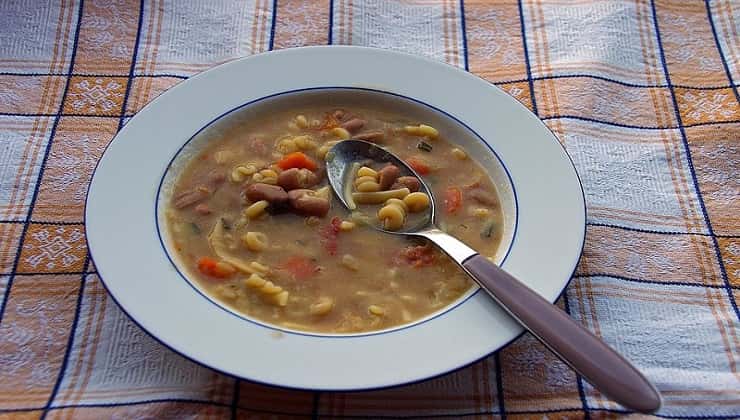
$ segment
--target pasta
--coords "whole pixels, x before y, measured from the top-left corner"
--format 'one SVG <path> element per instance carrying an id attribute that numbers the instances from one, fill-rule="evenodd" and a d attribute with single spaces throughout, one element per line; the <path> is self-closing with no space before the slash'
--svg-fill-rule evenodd
<path id="1" fill-rule="evenodd" d="M 246 208 L 244 212 L 247 217 L 251 218 L 255 218 L 259 216 L 264 213 L 265 209 L 269 206 L 269 202 L 265 200 L 261 200 L 252 204 Z"/>
<path id="2" fill-rule="evenodd" d="M 414 192 L 404 197 L 403 202 L 406 204 L 409 211 L 415 213 L 420 212 L 428 208 L 430 204 L 430 200 L 428 195 L 424 193 L 418 192 Z"/>
<path id="3" fill-rule="evenodd" d="M 382 223 L 382 225 L 385 229 L 394 231 L 399 229 L 403 226 L 405 219 L 405 213 L 402 207 L 397 205 L 391 204 L 383 206 L 378 212 L 378 218 Z"/>
<path id="4" fill-rule="evenodd" d="M 411 192 L 408 188 L 399 188 L 399 189 L 375 192 L 355 192 L 351 194 L 351 196 L 356 204 L 380 204 L 392 198 L 403 198 Z"/>
<path id="5" fill-rule="evenodd" d="M 251 231 L 244 234 L 243 241 L 245 245 L 250 251 L 259 252 L 264 251 L 268 245 L 268 241 L 267 237 L 264 233 L 260 232 L 251 232 Z"/>
<path id="6" fill-rule="evenodd" d="M 310 314 L 315 315 L 324 315 L 330 312 L 334 305 L 334 301 L 329 297 L 321 297 L 318 301 L 312 304 L 309 309 Z"/>

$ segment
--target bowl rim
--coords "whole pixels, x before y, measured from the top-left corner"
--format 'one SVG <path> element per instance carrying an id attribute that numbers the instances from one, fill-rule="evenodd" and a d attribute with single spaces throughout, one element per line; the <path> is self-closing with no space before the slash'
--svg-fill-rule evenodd
<path id="1" fill-rule="evenodd" d="M 420 382 L 456 371 L 472 364 L 500 350 L 515 340 L 523 334 L 522 329 L 491 350 L 448 368 L 435 370 L 435 373 L 400 381 L 362 386 L 341 386 L 337 387 L 325 386 L 309 386 L 293 385 L 269 380 L 265 380 L 242 374 L 214 365 L 172 344 L 152 331 L 139 319 L 130 312 L 114 292 L 104 277 L 94 255 L 95 249 L 90 238 L 89 226 L 91 202 L 90 198 L 96 176 L 101 164 L 118 138 L 127 133 L 128 122 L 106 146 L 92 173 L 86 196 L 83 221 L 85 228 L 85 235 L 91 260 L 95 265 L 98 277 L 109 295 L 122 311 L 138 326 L 157 341 L 174 352 L 196 363 L 235 378 L 243 379 L 253 382 L 281 388 L 307 390 L 336 391 L 350 392 L 395 387 Z M 422 57 L 400 52 L 368 47 L 350 46 L 310 46 L 281 50 L 271 51 L 240 58 L 223 63 L 196 74 L 168 89 L 147 104 L 136 114 L 137 116 L 149 111 L 175 90 L 180 90 L 190 82 L 196 81 L 211 73 L 240 62 L 248 62 L 267 56 L 287 55 L 299 52 L 303 53 L 316 51 L 323 52 L 327 50 L 367 53 L 400 57 L 405 60 L 420 62 L 427 65 L 446 68 L 447 73 L 451 71 L 486 83 L 495 92 L 504 93 L 500 88 L 470 73 L 445 63 Z M 582 222 L 577 226 L 581 231 L 577 255 L 571 266 L 570 273 L 554 296 L 543 296 L 549 300 L 554 301 L 563 294 L 572 278 L 585 243 L 586 207 L 583 186 L 572 159 L 550 128 L 541 120 L 524 106 L 512 97 L 510 103 L 515 105 L 524 110 L 539 122 L 539 127 L 545 129 L 550 137 L 557 143 L 568 163 L 580 190 L 579 200 L 582 208 Z M 489 145 L 503 165 L 505 160 Z M 514 236 L 507 257 L 514 248 L 516 236 Z M 411 99 L 430 105 L 425 101 L 412 97 Z M 453 114 L 441 111 L 456 119 Z M 467 127 L 473 132 L 477 131 L 463 123 Z M 509 178 L 508 167 L 504 164 Z M 511 180 L 512 188 L 516 184 Z M 518 214 L 515 222 L 519 223 Z M 468 299 L 479 293 L 475 292 Z M 323 340 L 328 337 L 320 336 Z"/>

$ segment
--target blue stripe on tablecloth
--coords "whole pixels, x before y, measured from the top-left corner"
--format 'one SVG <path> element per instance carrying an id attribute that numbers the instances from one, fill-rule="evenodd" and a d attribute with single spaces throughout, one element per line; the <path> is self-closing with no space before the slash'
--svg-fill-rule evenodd
<path id="1" fill-rule="evenodd" d="M 526 34 L 525 23 L 522 0 L 518 0 L 518 5 L 520 22 L 520 26 L 523 46 L 524 50 L 524 54 L 525 64 L 527 76 L 527 81 L 529 86 L 530 94 L 530 98 L 532 106 L 532 110 L 539 118 L 536 102 L 534 88 L 534 81 L 532 77 L 531 68 L 530 64 Z"/>
<path id="2" fill-rule="evenodd" d="M 584 389 L 583 383 L 583 379 L 579 373 L 575 372 L 576 376 L 576 381 L 577 389 L 582 406 L 584 410 L 584 420 L 590 420 L 590 415 L 588 411 L 588 405 L 587 400 Z M 569 298 L 569 288 L 566 288 L 563 299 L 564 309 L 567 314 L 572 317 L 570 309 Z M 573 276 L 574 278 L 578 276 Z"/>
<path id="3" fill-rule="evenodd" d="M 329 9 L 328 30 L 328 39 L 327 44 L 332 46 L 333 42 L 333 22 L 334 18 L 333 14 L 334 6 L 334 0 L 329 0 Z"/>
<path id="4" fill-rule="evenodd" d="M 40 418 L 42 420 L 47 416 L 54 400 L 58 393 L 61 384 L 65 376 L 70 354 L 74 344 L 74 339 L 79 319 L 88 273 L 81 274 L 80 286 L 77 299 L 73 318 L 61 365 L 53 388 L 43 409 L 43 413 Z M 89 266 L 90 260 L 89 253 L 85 257 L 84 266 L 84 272 Z"/>
<path id="5" fill-rule="evenodd" d="M 702 126 L 723 125 L 740 123 L 740 119 L 725 121 L 716 121 L 700 122 L 692 124 L 687 124 L 679 126 L 646 126 L 626 124 L 612 121 L 607 121 L 594 118 L 572 115 L 552 115 L 539 118 L 544 121 L 559 119 L 570 119 L 596 123 L 610 126 L 643 130 L 667 130 Z M 60 117 L 82 117 L 123 119 L 134 117 L 136 113 L 130 114 L 119 115 L 64 113 L 59 114 L 27 113 L 0 112 L 0 116 L 37 118 L 42 117 L 49 117 L 53 118 Z"/>
<path id="6" fill-rule="evenodd" d="M 583 73 L 572 73 L 568 74 L 560 74 L 536 76 L 531 77 L 533 81 L 573 78 L 587 78 L 609 82 L 627 87 L 642 88 L 668 88 L 669 86 L 665 84 L 643 84 L 627 82 L 612 78 L 593 74 Z M 170 73 L 153 73 L 149 74 L 139 73 L 134 73 L 133 78 L 170 78 L 187 79 L 193 75 L 185 75 Z M 717 86 L 695 86 L 674 84 L 673 87 L 695 90 L 708 90 L 735 89 L 737 84 L 732 82 L 727 85 Z M 0 72 L 0 76 L 10 76 L 47 77 L 62 76 L 66 77 L 66 74 L 56 73 L 30 73 L 8 72 Z M 111 77 L 125 77 L 125 74 L 85 73 L 73 73 L 73 76 L 106 78 Z M 525 78 L 523 79 L 515 79 L 491 82 L 498 85 L 502 84 L 526 82 L 530 79 Z"/>
<path id="7" fill-rule="evenodd" d="M 469 71 L 468 45 L 467 41 L 466 24 L 464 0 L 459 0 L 460 18 L 461 24 L 462 44 L 464 63 L 464 70 Z"/>
<path id="8" fill-rule="evenodd" d="M 108 403 L 87 403 L 64 405 L 51 407 L 50 411 L 73 408 L 111 408 L 153 404 L 179 403 L 205 405 L 228 408 L 230 404 L 211 401 L 179 398 L 169 398 L 167 399 L 154 399 L 128 402 Z M 337 415 L 321 414 L 321 418 L 382 419 L 409 419 L 432 418 L 449 418 L 499 414 L 498 412 L 491 410 L 473 412 L 391 416 L 392 415 L 353 415 L 341 414 Z M 688 416 L 677 416 L 654 414 L 652 415 L 659 418 L 683 420 L 738 419 L 736 415 L 728 415 L 710 416 L 706 415 Z M 509 411 L 509 414 L 532 415 L 540 414 L 544 415 L 576 411 L 583 411 L 577 407 L 546 410 L 525 410 Z M 309 418 L 313 414 L 303 414 L 292 412 L 260 409 L 241 406 L 237 409 L 259 413 L 278 415 L 300 416 Z M 621 409 L 591 408 L 587 412 L 595 412 L 621 414 L 634 414 L 630 411 Z M 0 414 L 9 413 L 18 413 L 42 410 L 41 406 L 34 408 L 24 408 L 0 409 Z"/>
<path id="9" fill-rule="evenodd" d="M 705 0 L 705 5 L 707 12 L 707 17 L 709 21 L 712 32 L 716 46 L 724 68 L 728 80 L 732 86 L 737 101 L 740 103 L 740 95 L 738 92 L 737 86 L 735 84 L 727 61 L 725 56 L 716 30 L 712 12 L 709 0 Z"/>
<path id="10" fill-rule="evenodd" d="M 124 124 L 124 120 L 125 116 L 131 89 L 133 82 L 133 77 L 135 70 L 139 47 L 142 30 L 142 24 L 144 12 L 144 0 L 140 0 L 136 37 L 135 39 L 132 57 L 128 75 L 127 85 L 123 100 L 122 109 L 122 114 L 119 118 L 118 131 L 120 131 Z"/>
<path id="11" fill-rule="evenodd" d="M 6 306 L 10 298 L 10 294 L 13 283 L 20 260 L 21 253 L 39 192 L 40 186 L 51 149 L 62 114 L 64 105 L 69 89 L 70 82 L 73 74 L 73 69 L 77 51 L 82 17 L 83 0 L 78 3 L 78 11 L 74 37 L 72 46 L 72 50 L 65 85 L 59 106 L 59 111 L 53 115 L 54 120 L 47 145 L 43 155 L 35 185 L 22 230 L 11 271 L 5 289 L 4 298 L 0 306 L 0 324 L 2 323 Z"/>
<path id="12" fill-rule="evenodd" d="M 501 416 L 501 420 L 506 420 L 505 399 L 503 389 L 503 380 L 502 367 L 500 357 L 500 352 L 496 352 L 493 356 L 495 365 L 496 383 L 497 395 L 498 407 L 498 411 Z"/>
<path id="13" fill-rule="evenodd" d="M 268 47 L 268 51 L 272 51 L 274 48 L 276 21 L 277 10 L 278 4 L 277 6 L 278 0 L 272 0 L 272 8 L 271 25 L 270 30 Z"/>
<path id="14" fill-rule="evenodd" d="M 232 400 L 230 405 L 231 415 L 231 420 L 236 420 L 238 412 L 238 406 L 240 398 L 240 379 L 235 377 L 234 382 Z"/>
<path id="15" fill-rule="evenodd" d="M 722 279 L 726 290 L 727 296 L 734 310 L 737 319 L 740 320 L 740 312 L 729 282 L 717 239 L 714 235 L 712 224 L 707 212 L 694 167 L 692 156 L 684 126 L 682 120 L 674 89 L 671 83 L 670 73 L 667 65 L 656 12 L 655 1 L 651 0 L 650 3 L 652 11 L 658 50 L 666 81 L 669 87 L 673 104 L 675 116 L 678 123 L 683 145 L 685 149 L 686 157 L 693 182 L 704 220 L 711 237 L 713 244 Z"/>

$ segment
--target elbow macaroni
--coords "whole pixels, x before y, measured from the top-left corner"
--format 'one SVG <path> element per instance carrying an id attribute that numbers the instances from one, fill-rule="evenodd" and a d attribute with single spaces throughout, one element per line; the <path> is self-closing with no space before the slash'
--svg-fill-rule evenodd
<path id="1" fill-rule="evenodd" d="M 359 169 L 357 173 L 357 177 L 358 179 L 364 177 L 372 177 L 372 180 L 377 180 L 378 176 L 378 175 L 377 171 L 376 171 L 371 168 L 364 166 Z"/>
<path id="2" fill-rule="evenodd" d="M 255 252 L 259 252 L 263 251 L 267 249 L 268 243 L 268 238 L 264 233 L 260 232 L 254 232 L 250 231 L 245 234 L 242 239 L 246 247 L 251 251 Z"/>
<path id="3" fill-rule="evenodd" d="M 374 181 L 367 181 L 357 185 L 356 190 L 359 192 L 378 192 L 382 189 L 381 188 L 380 184 Z"/>
<path id="4" fill-rule="evenodd" d="M 381 316 L 385 315 L 386 312 L 384 308 L 378 305 L 371 305 L 368 307 L 368 311 L 373 315 L 377 316 Z"/>
<path id="5" fill-rule="evenodd" d="M 341 261 L 342 265 L 354 271 L 358 271 L 360 267 L 359 266 L 359 262 L 354 256 L 347 254 L 343 255 L 343 256 Z"/>
<path id="6" fill-rule="evenodd" d="M 460 160 L 464 160 L 467 159 L 467 153 L 463 150 L 459 148 L 453 148 L 451 151 L 452 155 L 456 158 Z"/>
<path id="7" fill-rule="evenodd" d="M 261 200 L 254 203 L 245 209 L 244 213 L 248 218 L 253 219 L 263 214 L 268 206 L 269 206 L 269 202 L 265 200 Z"/>
<path id="8" fill-rule="evenodd" d="M 382 222 L 384 228 L 388 230 L 394 231 L 400 229 L 403 225 L 405 221 L 405 213 L 402 207 L 398 205 L 390 204 L 391 205 L 386 205 L 379 210 L 377 215 L 379 220 Z"/>
<path id="9" fill-rule="evenodd" d="M 289 292 L 285 290 L 281 287 L 276 285 L 272 282 L 263 278 L 257 274 L 253 274 L 244 281 L 244 285 L 257 290 L 265 298 L 275 305 L 283 307 L 287 305 L 289 296 Z"/>
<path id="10" fill-rule="evenodd" d="M 321 297 L 318 301 L 310 305 L 309 309 L 309 313 L 313 315 L 324 315 L 330 312 L 333 308 L 334 304 L 334 299 L 327 297 Z"/>
<path id="11" fill-rule="evenodd" d="M 414 213 L 422 211 L 429 207 L 430 203 L 430 199 L 428 195 L 424 193 L 420 192 L 414 192 L 404 197 L 403 201 L 407 206 L 410 212 Z"/>
<path id="12" fill-rule="evenodd" d="M 331 133 L 336 137 L 341 140 L 345 140 L 350 138 L 351 136 L 348 130 L 345 129 L 341 127 L 336 127 L 332 129 L 331 128 Z"/>
<path id="13" fill-rule="evenodd" d="M 407 134 L 435 139 L 438 137 L 439 133 L 435 128 L 424 124 L 421 124 L 417 126 L 405 126 L 404 130 Z"/>

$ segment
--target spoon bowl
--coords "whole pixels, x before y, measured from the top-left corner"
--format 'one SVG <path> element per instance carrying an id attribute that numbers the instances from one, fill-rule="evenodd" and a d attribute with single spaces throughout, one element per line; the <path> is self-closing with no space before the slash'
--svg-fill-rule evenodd
<path id="1" fill-rule="evenodd" d="M 336 196 L 350 210 L 356 210 L 355 202 L 348 200 L 356 171 L 360 166 L 373 163 L 390 163 L 396 165 L 402 173 L 416 177 L 420 184 L 420 191 L 429 195 L 430 203 L 426 216 L 416 223 L 396 231 L 385 230 L 379 224 L 369 223 L 376 229 L 383 232 L 399 235 L 423 237 L 434 243 L 452 259 L 484 290 L 518 322 L 564 361 L 602 392 L 624 406 L 645 413 L 653 413 L 660 408 L 662 401 L 659 391 L 635 367 L 600 339 L 571 319 L 568 315 L 524 284 L 459 240 L 438 228 L 435 223 L 435 200 L 433 194 L 420 176 L 402 160 L 390 152 L 372 143 L 352 139 L 339 142 L 330 149 L 326 157 L 327 176 Z"/>
<path id="2" fill-rule="evenodd" d="M 430 205 L 425 213 L 425 217 L 420 218 L 417 222 L 396 231 L 384 229 L 381 224 L 370 224 L 373 228 L 391 234 L 415 234 L 420 230 L 430 227 L 435 224 L 435 202 L 433 194 L 421 177 L 401 159 L 392 153 L 373 143 L 361 140 L 346 140 L 338 143 L 331 148 L 327 154 L 326 163 L 327 178 L 338 199 L 350 210 L 355 210 L 355 204 L 347 198 L 351 193 L 348 189 L 352 184 L 355 168 L 372 162 L 393 164 L 399 168 L 402 176 L 412 176 L 420 180 L 420 192 L 427 194 L 430 199 Z"/>

